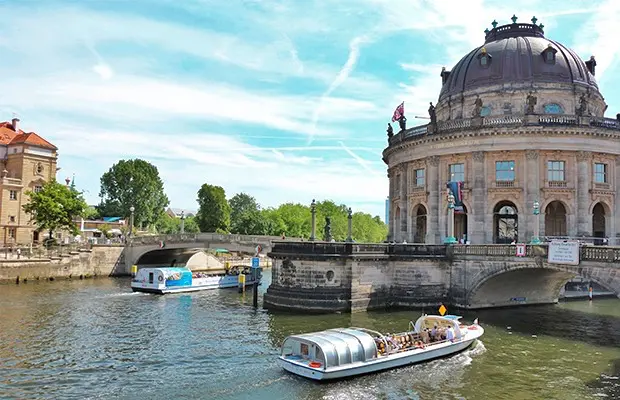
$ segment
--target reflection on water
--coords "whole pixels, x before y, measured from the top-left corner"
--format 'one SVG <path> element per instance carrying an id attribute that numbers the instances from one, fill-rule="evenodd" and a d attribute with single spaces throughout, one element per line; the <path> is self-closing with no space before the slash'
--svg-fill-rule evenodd
<path id="1" fill-rule="evenodd" d="M 284 373 L 275 363 L 280 342 L 289 334 L 346 326 L 361 326 L 388 332 L 402 331 L 420 312 L 410 311 L 323 315 L 274 314 L 251 308 L 251 292 L 241 295 L 234 290 L 220 290 L 165 296 L 131 293 L 128 280 L 97 280 L 30 283 L 18 286 L 0 285 L 0 398 L 37 398 L 206 399 L 524 399 L 569 399 L 620 398 L 620 299 L 562 303 L 558 305 L 520 309 L 488 310 L 463 315 L 468 321 L 478 316 L 487 333 L 472 349 L 451 358 L 333 383 L 316 383 Z"/>

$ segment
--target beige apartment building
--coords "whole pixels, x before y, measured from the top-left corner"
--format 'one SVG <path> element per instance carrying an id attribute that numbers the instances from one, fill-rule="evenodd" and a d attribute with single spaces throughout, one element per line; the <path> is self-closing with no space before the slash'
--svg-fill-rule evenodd
<path id="1" fill-rule="evenodd" d="M 448 182 L 461 182 L 462 204 L 456 212 L 454 234 L 457 240 L 474 244 L 528 242 L 537 232 L 542 240 L 556 238 L 587 238 L 596 242 L 615 244 L 620 233 L 620 140 L 620 110 L 613 111 L 613 118 L 604 118 L 607 106 L 595 79 L 596 60 L 590 56 L 585 62 L 574 51 L 555 41 L 546 38 L 541 25 L 533 18 L 531 23 L 514 23 L 487 30 L 484 42 L 461 59 L 451 70 L 444 69 L 437 74 L 443 85 L 437 103 L 429 108 L 430 123 L 395 132 L 388 130 L 389 144 L 382 154 L 388 167 L 389 187 L 390 240 L 424 243 L 443 243 L 448 233 L 448 199 L 446 186 Z M 533 211 L 538 205 L 539 215 Z"/>
<path id="2" fill-rule="evenodd" d="M 0 159 L 2 160 L 0 213 L 1 242 L 6 246 L 39 242 L 39 233 L 35 231 L 34 226 L 30 221 L 30 216 L 23 211 L 22 206 L 29 201 L 26 191 L 39 191 L 44 183 L 56 177 L 57 165 L 57 147 L 50 143 L 34 132 L 25 132 L 19 128 L 19 119 L 15 118 L 10 122 L 0 122 Z"/>

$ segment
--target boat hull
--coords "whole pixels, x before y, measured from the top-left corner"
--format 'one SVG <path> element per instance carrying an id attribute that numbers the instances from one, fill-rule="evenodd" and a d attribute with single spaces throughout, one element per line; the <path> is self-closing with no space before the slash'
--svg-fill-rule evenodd
<path id="1" fill-rule="evenodd" d="M 177 279 L 171 280 L 165 275 L 170 273 L 167 268 L 146 268 L 139 271 L 139 276 L 132 280 L 131 287 L 134 292 L 141 292 L 159 294 L 181 293 L 217 289 L 236 288 L 240 286 L 242 276 L 238 275 L 219 275 L 200 277 L 192 277 L 192 273 L 188 270 L 182 269 L 177 269 L 173 272 L 179 271 L 185 275 L 183 279 Z M 254 284 L 253 276 L 249 274 L 245 276 L 245 286 L 250 286 Z M 181 278 L 178 274 L 174 277 Z M 257 282 L 260 284 L 260 277 Z"/>
<path id="2" fill-rule="evenodd" d="M 466 350 L 478 337 L 444 345 L 437 345 L 426 348 L 377 358 L 364 362 L 360 362 L 342 367 L 329 368 L 325 369 L 313 368 L 290 361 L 284 357 L 280 356 L 278 360 L 282 368 L 291 373 L 310 379 L 321 381 L 340 379 L 373 373 L 391 369 L 420 363 L 456 354 Z"/>
<path id="3" fill-rule="evenodd" d="M 159 288 L 137 287 L 132 286 L 132 292 L 140 292 L 158 294 L 165 294 L 180 293 L 193 292 L 197 291 L 218 289 L 237 288 L 239 284 L 235 283 L 236 284 L 215 284 L 201 285 L 181 287 L 176 287 L 172 288 L 168 287 L 160 289 Z M 255 283 L 252 281 L 246 281 L 245 287 L 251 286 Z"/>

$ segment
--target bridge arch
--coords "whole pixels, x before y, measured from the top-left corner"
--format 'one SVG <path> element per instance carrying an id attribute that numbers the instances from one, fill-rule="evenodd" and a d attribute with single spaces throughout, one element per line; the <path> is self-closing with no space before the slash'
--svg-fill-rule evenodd
<path id="1" fill-rule="evenodd" d="M 614 266 L 601 264 L 594 275 L 591 268 L 583 268 L 578 266 L 554 264 L 543 262 L 533 263 L 529 262 L 510 264 L 503 262 L 496 262 L 488 269 L 488 264 L 472 277 L 469 287 L 466 291 L 466 308 L 483 308 L 554 303 L 558 301 L 561 289 L 568 281 L 577 275 L 596 283 L 614 293 L 620 298 L 620 276 L 616 275 Z"/>

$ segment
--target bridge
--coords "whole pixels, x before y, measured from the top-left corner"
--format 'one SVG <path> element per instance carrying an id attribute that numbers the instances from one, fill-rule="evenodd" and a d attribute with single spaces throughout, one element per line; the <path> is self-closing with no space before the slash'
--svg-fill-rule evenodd
<path id="1" fill-rule="evenodd" d="M 265 254 L 270 251 L 274 240 L 283 240 L 277 236 L 243 235 L 208 233 L 199 233 L 197 234 L 181 234 L 169 235 L 141 236 L 130 239 L 126 245 L 124 255 L 125 273 L 129 273 L 133 264 L 139 267 L 152 266 L 164 266 L 173 264 L 177 266 L 185 265 L 193 255 L 204 250 L 225 249 L 230 252 L 240 252 L 254 255 L 259 244 L 262 248 L 261 253 Z M 300 240 L 296 238 L 292 240 Z"/>
<path id="2" fill-rule="evenodd" d="M 549 263 L 547 245 L 527 245 L 525 255 L 517 258 L 515 245 L 430 245 L 408 244 L 363 244 L 308 242 L 276 242 L 269 255 L 273 259 L 272 282 L 265 296 L 265 307 L 272 309 L 301 310 L 319 312 L 347 312 L 389 307 L 435 308 L 440 304 L 472 309 L 554 303 L 558 301 L 561 287 L 571 278 L 579 276 L 597 283 L 620 297 L 620 247 L 600 246 L 581 246 L 578 265 Z"/>

